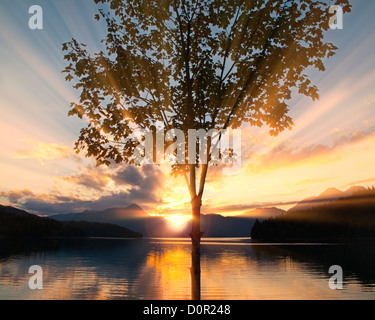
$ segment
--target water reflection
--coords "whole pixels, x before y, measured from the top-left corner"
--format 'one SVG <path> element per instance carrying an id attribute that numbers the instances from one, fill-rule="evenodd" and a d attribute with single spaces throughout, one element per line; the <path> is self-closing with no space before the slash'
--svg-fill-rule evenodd
<path id="1" fill-rule="evenodd" d="M 0 241 L 0 299 L 187 299 L 191 299 L 191 245 L 189 239 L 148 239 L 128 240 L 91 239 L 76 241 L 59 240 L 31 243 Z M 375 261 L 373 244 L 341 245 L 277 245 L 251 244 L 248 240 L 238 239 L 213 239 L 202 242 L 201 253 L 201 299 L 375 299 Z M 334 264 L 340 264 L 344 270 L 344 290 L 336 291 L 330 290 L 328 286 L 328 268 Z M 35 264 L 42 266 L 44 273 L 44 290 L 33 291 L 28 288 L 28 268 Z"/>

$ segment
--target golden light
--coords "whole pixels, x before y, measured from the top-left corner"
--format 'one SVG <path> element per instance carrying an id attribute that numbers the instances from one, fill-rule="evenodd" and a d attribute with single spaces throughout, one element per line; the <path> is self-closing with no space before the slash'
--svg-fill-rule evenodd
<path id="1" fill-rule="evenodd" d="M 40 164 L 44 165 L 46 161 L 57 160 L 71 157 L 74 153 L 71 148 L 65 145 L 58 144 L 32 140 L 33 139 L 29 139 L 25 141 L 28 144 L 29 148 L 24 150 L 20 150 L 13 153 L 12 156 L 13 159 L 34 159 L 39 160 Z"/>
<path id="2" fill-rule="evenodd" d="M 185 227 L 187 222 L 191 219 L 191 216 L 186 215 L 182 215 L 174 214 L 176 215 L 171 215 L 167 217 L 164 218 L 167 220 L 168 220 L 170 227 L 175 230 L 181 230 Z"/>

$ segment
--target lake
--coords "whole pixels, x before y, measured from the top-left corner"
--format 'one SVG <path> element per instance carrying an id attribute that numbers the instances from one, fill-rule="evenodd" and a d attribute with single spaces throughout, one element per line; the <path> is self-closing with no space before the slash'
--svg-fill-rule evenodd
<path id="1" fill-rule="evenodd" d="M 20 241 L 0 240 L 0 299 L 139 299 L 178 300 L 191 298 L 191 281 L 190 277 L 191 255 L 190 239 L 165 239 L 147 238 L 145 239 L 107 239 L 63 240 L 54 239 L 24 242 Z M 203 300 L 292 299 L 375 299 L 375 245 L 367 243 L 347 244 L 292 244 L 252 243 L 250 239 L 236 238 L 220 238 L 216 239 L 203 239 L 201 250 L 201 296 Z M 32 265 L 40 265 L 43 271 L 43 290 L 33 290 L 29 289 L 29 280 L 32 275 L 27 272 Z M 343 290 L 332 290 L 329 286 L 329 280 L 333 275 L 328 272 L 331 265 L 340 265 L 343 270 Z"/>

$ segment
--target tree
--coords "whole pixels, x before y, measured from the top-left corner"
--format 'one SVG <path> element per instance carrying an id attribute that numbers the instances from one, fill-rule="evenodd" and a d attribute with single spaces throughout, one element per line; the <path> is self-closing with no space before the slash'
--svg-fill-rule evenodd
<path id="1" fill-rule="evenodd" d="M 75 82 L 74 87 L 80 91 L 80 101 L 71 105 L 70 115 L 75 115 L 88 120 L 88 126 L 82 129 L 75 147 L 77 151 L 84 151 L 87 156 L 95 157 L 98 165 L 116 163 L 135 164 L 134 152 L 142 141 L 136 138 L 136 130 L 140 128 L 154 132 L 161 128 L 182 130 L 187 138 L 189 129 L 220 130 L 241 128 L 242 123 L 260 127 L 267 124 L 271 135 L 276 135 L 293 125 L 289 112 L 288 102 L 291 98 L 293 89 L 313 99 L 318 99 L 318 88 L 312 84 L 306 70 L 311 67 L 324 71 L 324 60 L 332 56 L 337 49 L 333 44 L 324 42 L 324 33 L 329 27 L 329 7 L 334 4 L 342 6 L 344 12 L 350 11 L 349 0 L 322 1 L 306 0 L 143 0 L 126 1 L 114 0 L 93 0 L 100 6 L 95 18 L 106 22 L 108 32 L 103 40 L 103 51 L 93 53 L 75 39 L 63 44 L 64 57 L 69 63 L 65 69 L 66 80 Z M 199 284 L 200 274 L 199 262 L 201 233 L 200 226 L 200 212 L 209 163 L 173 164 L 172 173 L 185 175 L 191 199 L 192 209 L 192 252 L 193 262 L 192 275 Z M 214 144 L 214 139 L 210 137 L 205 153 L 209 162 Z M 172 143 L 165 142 L 164 151 Z M 222 139 L 220 134 L 215 143 Z"/>

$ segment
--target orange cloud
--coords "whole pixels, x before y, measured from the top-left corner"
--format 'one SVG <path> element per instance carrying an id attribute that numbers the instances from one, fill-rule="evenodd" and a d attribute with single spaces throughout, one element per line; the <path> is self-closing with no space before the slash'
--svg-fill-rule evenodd
<path id="1" fill-rule="evenodd" d="M 30 146 L 30 148 L 18 151 L 12 154 L 12 158 L 19 159 L 34 159 L 40 162 L 42 165 L 49 161 L 67 158 L 74 156 L 74 153 L 70 147 L 64 145 L 53 143 L 44 142 L 40 141 L 28 140 L 27 142 Z"/>
<path id="2" fill-rule="evenodd" d="M 66 177 L 60 177 L 58 178 L 72 184 L 84 186 L 90 189 L 98 190 L 100 191 L 107 187 L 107 186 L 110 181 L 110 175 L 104 172 L 101 168 L 86 167 L 82 173 L 76 174 L 71 175 Z"/>
<path id="3" fill-rule="evenodd" d="M 346 133 L 339 131 L 334 132 L 331 137 L 332 143 L 322 144 L 324 143 L 313 143 L 300 145 L 298 140 L 285 140 L 281 142 L 273 148 L 262 154 L 254 154 L 253 157 L 247 160 L 246 168 L 251 171 L 259 173 L 260 172 L 270 171 L 282 168 L 292 167 L 303 162 L 319 157 L 324 159 L 325 162 L 336 161 L 338 156 L 338 150 L 364 141 L 375 137 L 375 126 L 366 130 L 360 131 L 356 130 Z"/>

